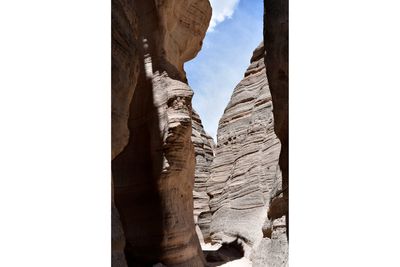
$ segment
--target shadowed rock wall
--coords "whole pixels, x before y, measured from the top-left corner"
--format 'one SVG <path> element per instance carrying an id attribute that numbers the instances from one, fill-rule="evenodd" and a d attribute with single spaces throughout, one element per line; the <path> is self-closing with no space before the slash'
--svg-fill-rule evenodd
<path id="1" fill-rule="evenodd" d="M 160 262 L 168 266 L 204 266 L 204 261 L 196 234 L 193 216 L 193 194 L 195 154 L 191 139 L 192 133 L 192 109 L 191 105 L 192 91 L 186 82 L 183 63 L 196 55 L 199 50 L 211 17 L 211 7 L 207 0 L 176 1 L 171 0 L 113 0 L 113 109 L 113 130 L 112 134 L 113 156 L 112 167 L 115 205 L 118 211 L 126 241 L 125 254 L 128 266 L 146 266 Z M 113 260 L 113 266 L 123 266 L 117 262 Z M 113 222 L 113 231 L 118 224 Z"/>
<path id="2" fill-rule="evenodd" d="M 129 136 L 128 122 L 129 112 L 129 106 L 136 86 L 139 73 L 138 34 L 138 18 L 132 2 L 121 0 L 113 0 L 112 5 L 112 99 L 112 160 L 121 152 L 128 142 Z M 124 253 L 125 243 L 125 238 L 120 219 L 119 213 L 115 206 L 114 197 L 114 187 L 112 184 L 112 201 L 111 205 L 112 221 L 112 267 L 127 267 Z"/>
<path id="3" fill-rule="evenodd" d="M 276 218 L 285 215 L 287 219 L 287 232 L 289 232 L 289 214 L 288 207 L 289 185 L 288 150 L 289 143 L 288 136 L 288 130 L 289 126 L 288 121 L 288 62 L 288 0 L 264 0 L 264 40 L 266 47 L 265 61 L 267 66 L 267 74 L 270 85 L 270 89 L 274 108 L 275 131 L 280 141 L 282 146 L 279 160 L 279 164 L 282 171 L 283 189 L 283 199 L 278 201 L 282 204 L 274 205 L 275 202 L 272 203 L 272 212 Z"/>

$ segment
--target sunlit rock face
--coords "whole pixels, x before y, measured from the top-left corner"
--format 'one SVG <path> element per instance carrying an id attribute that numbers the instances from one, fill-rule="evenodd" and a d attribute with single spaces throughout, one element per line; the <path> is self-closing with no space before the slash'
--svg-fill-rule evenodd
<path id="1" fill-rule="evenodd" d="M 177 1 L 171 0 L 114 0 L 113 4 L 119 8 L 113 16 L 113 49 L 113 122 L 119 120 L 113 129 L 113 158 L 112 167 L 114 198 L 126 241 L 124 252 L 128 266 L 147 266 L 159 263 L 169 266 L 204 266 L 204 260 L 196 233 L 193 215 L 193 198 L 195 163 L 195 151 L 192 141 L 192 113 L 191 100 L 193 93 L 186 81 L 183 63 L 195 57 L 199 50 L 211 17 L 211 8 L 208 0 Z M 113 266 L 123 266 L 118 262 L 113 259 Z M 119 30 L 114 38 L 114 28 Z M 119 226 L 113 222 L 113 228 Z"/>
<path id="2" fill-rule="evenodd" d="M 176 68 L 177 68 L 182 78 L 184 73 L 183 64 L 187 61 L 193 59 L 201 49 L 202 43 L 211 18 L 211 7 L 208 0 L 188 0 L 184 1 L 178 0 L 155 0 L 156 7 L 158 12 L 161 26 L 160 40 L 163 45 L 162 49 L 165 56 L 166 60 Z"/>
<path id="3" fill-rule="evenodd" d="M 211 219 L 211 214 L 209 206 L 209 197 L 207 194 L 207 182 L 210 176 L 211 166 L 214 156 L 214 149 L 215 145 L 213 140 L 204 130 L 199 116 L 193 109 L 192 120 L 192 141 L 194 146 L 196 159 L 195 180 L 193 193 L 194 201 L 194 218 L 200 242 L 209 241 L 209 231 Z"/>
<path id="4" fill-rule="evenodd" d="M 212 213 L 210 228 L 211 239 L 215 242 L 231 242 L 237 239 L 241 240 L 247 257 L 251 254 L 251 250 L 258 246 L 264 236 L 262 230 L 267 217 L 270 197 L 281 187 L 280 173 L 278 163 L 280 144 L 274 132 L 273 123 L 272 104 L 264 62 L 264 47 L 262 43 L 254 52 L 249 66 L 242 81 L 237 85 L 219 123 L 218 134 L 218 141 L 212 166 L 210 178 L 207 183 L 207 192 L 210 197 L 210 209 Z"/>

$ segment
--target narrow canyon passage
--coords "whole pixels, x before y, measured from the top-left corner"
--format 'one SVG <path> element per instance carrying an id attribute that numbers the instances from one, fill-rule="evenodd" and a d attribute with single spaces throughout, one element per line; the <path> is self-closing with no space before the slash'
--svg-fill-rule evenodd
<path id="1" fill-rule="evenodd" d="M 219 123 L 216 143 L 204 129 L 201 117 L 192 105 L 193 92 L 184 69 L 184 63 L 195 57 L 200 50 L 209 24 L 215 26 L 211 17 L 211 7 L 208 0 L 170 1 L 113 0 L 113 33 L 112 46 L 113 74 L 112 121 L 113 233 L 112 266 L 219 266 L 230 262 L 250 266 L 287 266 L 286 214 L 271 216 L 270 204 L 273 198 L 282 196 L 282 176 L 279 166 L 280 143 L 274 131 L 273 99 L 270 92 L 264 60 L 265 50 L 263 43 L 254 45 L 252 55 L 246 60 L 250 65 L 245 67 L 237 79 L 242 79 L 235 87 Z"/>
<path id="2" fill-rule="evenodd" d="M 213 145 L 204 130 L 199 130 L 197 124 L 193 129 L 192 137 L 196 150 L 196 166 L 194 196 L 194 208 L 195 222 L 201 231 L 199 238 L 205 253 L 206 260 L 215 266 L 232 263 L 241 258 L 253 266 L 279 266 L 287 263 L 287 247 L 285 219 L 284 215 L 271 217 L 270 201 L 276 196 L 281 195 L 282 187 L 282 175 L 278 164 L 280 149 L 280 143 L 274 131 L 271 94 L 270 94 L 264 61 L 264 45 L 262 42 L 254 51 L 244 77 L 235 88 L 229 102 L 219 123 L 217 144 Z M 238 254 L 236 247 L 240 247 L 242 252 Z M 212 148 L 213 153 L 207 152 L 208 148 Z M 203 142 L 203 146 L 199 145 L 199 140 Z"/>

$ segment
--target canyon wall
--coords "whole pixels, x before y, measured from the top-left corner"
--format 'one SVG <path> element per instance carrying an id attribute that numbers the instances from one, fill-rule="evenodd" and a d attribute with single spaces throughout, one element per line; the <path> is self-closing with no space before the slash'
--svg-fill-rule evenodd
<path id="1" fill-rule="evenodd" d="M 197 232 L 200 242 L 209 241 L 209 231 L 211 219 L 211 212 L 209 206 L 209 197 L 207 194 L 207 182 L 210 176 L 211 166 L 214 156 L 214 149 L 215 145 L 213 140 L 204 130 L 199 116 L 193 109 L 192 124 L 192 140 L 195 150 L 196 163 L 195 174 L 195 180 L 193 193 L 194 201 L 194 218 Z"/>
<path id="2" fill-rule="evenodd" d="M 132 2 L 116 0 L 112 0 L 112 5 L 112 101 L 111 105 L 112 111 L 112 160 L 121 152 L 128 142 L 129 136 L 128 122 L 129 112 L 129 105 L 135 89 L 138 77 L 139 71 L 138 36 L 139 32 L 138 29 L 137 16 Z M 125 243 L 125 238 L 118 211 L 115 205 L 114 196 L 114 186 L 112 182 L 112 201 L 111 205 L 112 223 L 111 227 L 112 231 L 112 267 L 127 267 L 124 253 Z"/>
<path id="3" fill-rule="evenodd" d="M 269 80 L 271 93 L 274 107 L 275 131 L 281 143 L 281 151 L 279 160 L 279 164 L 282 171 L 282 180 L 283 186 L 282 195 L 272 200 L 270 213 L 277 217 L 286 216 L 287 237 L 289 238 L 289 161 L 288 153 L 289 141 L 288 134 L 289 128 L 288 109 L 289 101 L 288 97 L 289 93 L 288 88 L 288 76 L 289 70 L 288 65 L 289 61 L 288 54 L 288 28 L 289 24 L 288 17 L 288 0 L 264 0 L 264 40 L 266 47 L 265 61 L 267 66 L 267 75 Z"/>
<path id="4" fill-rule="evenodd" d="M 269 91 L 264 62 L 264 45 L 260 44 L 254 52 L 249 66 L 242 81 L 237 85 L 219 123 L 218 132 L 218 140 L 210 178 L 207 184 L 207 192 L 210 196 L 210 208 L 212 213 L 211 228 L 211 237 L 214 242 L 231 242 L 237 239 L 241 240 L 244 246 L 250 249 L 258 245 L 263 237 L 262 228 L 266 218 L 270 198 L 280 186 L 280 180 L 278 176 L 278 160 L 280 148 L 279 142 L 274 132 L 271 95 Z"/>
<path id="5" fill-rule="evenodd" d="M 123 248 L 126 261 L 129 266 L 146 266 L 159 263 L 169 266 L 204 266 L 204 260 L 196 234 L 193 213 L 193 195 L 195 164 L 195 151 L 192 141 L 192 113 L 191 100 L 193 93 L 187 83 L 183 66 L 184 62 L 195 57 L 201 47 L 211 16 L 211 8 L 208 0 L 179 1 L 175 0 L 113 0 L 112 25 L 113 29 L 112 44 L 113 48 L 112 107 L 112 131 L 113 219 L 112 223 L 113 243 L 113 266 L 122 266 L 126 264 L 120 254 Z"/>
<path id="6" fill-rule="evenodd" d="M 253 266 L 287 266 L 288 246 L 286 232 L 286 216 L 276 213 L 276 208 L 271 210 L 272 204 L 279 206 L 275 199 L 283 196 L 282 177 L 278 162 L 280 153 L 280 143 L 274 131 L 274 120 L 272 100 L 267 77 L 267 72 L 264 62 L 265 49 L 262 42 L 254 51 L 249 66 L 244 75 L 243 79 L 235 88 L 229 102 L 219 123 L 217 145 L 215 149 L 215 156 L 212 162 L 209 179 L 206 181 L 211 217 L 209 233 L 211 242 L 223 244 L 236 242 L 241 245 L 244 251 L 244 256 L 251 259 Z"/>
<path id="7" fill-rule="evenodd" d="M 204 131 L 200 118 L 191 105 L 192 91 L 187 82 L 183 64 L 197 55 L 211 17 L 211 8 L 208 0 L 112 0 L 112 160 L 112 266 L 147 266 L 159 263 L 169 266 L 205 266 L 205 262 L 199 242 L 231 243 L 236 241 L 244 248 L 245 256 L 251 259 L 254 266 L 287 266 L 288 237 L 288 102 L 287 1 L 265 0 L 264 35 L 266 54 L 263 43 L 255 50 L 243 79 L 236 87 L 219 125 L 217 147 Z"/>

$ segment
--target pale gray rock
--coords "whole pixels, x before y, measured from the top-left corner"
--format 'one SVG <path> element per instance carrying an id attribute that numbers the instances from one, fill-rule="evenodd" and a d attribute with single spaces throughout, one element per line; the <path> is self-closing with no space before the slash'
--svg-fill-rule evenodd
<path id="1" fill-rule="evenodd" d="M 284 267 L 288 266 L 288 245 L 286 233 L 286 227 L 285 218 L 284 216 L 278 219 L 277 219 L 269 226 L 274 228 L 273 229 L 269 238 L 265 237 L 254 250 L 251 256 L 253 267 Z"/>
<path id="2" fill-rule="evenodd" d="M 192 118 L 192 141 L 194 146 L 196 159 L 195 178 L 193 194 L 194 200 L 194 218 L 196 226 L 198 226 L 201 231 L 201 235 L 198 234 L 200 242 L 208 241 L 209 237 L 209 230 L 211 219 L 211 214 L 209 206 L 209 197 L 207 194 L 207 182 L 210 176 L 211 166 L 214 156 L 214 149 L 215 145 L 213 139 L 204 131 L 202 123 L 198 114 L 193 109 Z"/>
<path id="3" fill-rule="evenodd" d="M 245 257 L 251 258 L 268 266 L 284 266 L 275 264 L 281 260 L 286 264 L 287 260 L 287 251 L 286 228 L 285 224 L 277 228 L 272 226 L 279 218 L 267 218 L 269 207 L 272 200 L 282 190 L 282 178 L 278 163 L 280 148 L 280 143 L 274 132 L 274 121 L 272 104 L 264 61 L 264 46 L 262 42 L 255 50 L 251 59 L 250 65 L 246 71 L 243 79 L 236 87 L 219 123 L 217 145 L 215 151 L 215 157 L 211 165 L 211 172 L 210 177 L 207 181 L 207 193 L 210 197 L 210 210 L 212 214 L 210 226 L 210 233 L 211 241 L 218 243 L 227 243 L 239 240 L 243 247 Z M 265 253 L 273 256 L 276 260 L 265 261 L 259 257 Z"/>

